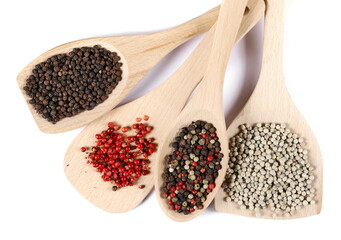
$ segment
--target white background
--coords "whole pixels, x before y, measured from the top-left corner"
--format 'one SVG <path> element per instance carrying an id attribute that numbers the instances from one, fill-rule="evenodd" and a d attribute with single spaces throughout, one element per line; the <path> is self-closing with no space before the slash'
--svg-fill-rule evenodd
<path id="1" fill-rule="evenodd" d="M 0 66 L 1 128 L 0 221 L 0 239 L 121 239 L 203 239 L 207 237 L 223 239 L 341 239 L 338 218 L 341 214 L 340 205 L 341 164 L 340 153 L 341 124 L 340 111 L 341 96 L 340 87 L 341 51 L 340 46 L 341 0 L 287 0 L 285 44 L 285 74 L 287 84 L 293 99 L 315 133 L 320 144 L 324 161 L 324 197 L 321 215 L 298 220 L 278 221 L 254 219 L 215 212 L 212 206 L 197 218 L 189 222 L 177 223 L 167 218 L 159 208 L 154 192 L 135 210 L 122 214 L 113 214 L 102 211 L 83 198 L 68 182 L 63 171 L 63 155 L 69 144 L 82 129 L 60 134 L 48 135 L 39 131 L 17 87 L 16 76 L 23 67 L 40 54 L 58 45 L 82 38 L 152 32 L 175 26 L 196 16 L 219 4 L 220 0 L 149 0 L 73 1 L 69 0 L 49 1 L 25 1 L 13 0 L 0 2 Z M 234 49 L 227 71 L 224 91 L 227 124 L 231 121 L 246 101 L 256 83 L 260 68 L 262 40 L 262 25 L 261 23 Z M 199 37 L 174 51 L 155 68 L 125 102 L 142 95 L 167 78 L 182 62 L 199 41 Z"/>

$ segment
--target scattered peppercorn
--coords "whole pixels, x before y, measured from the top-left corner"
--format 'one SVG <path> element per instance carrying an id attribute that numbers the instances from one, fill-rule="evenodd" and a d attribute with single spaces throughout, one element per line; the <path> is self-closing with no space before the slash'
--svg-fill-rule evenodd
<path id="1" fill-rule="evenodd" d="M 75 48 L 69 53 L 55 55 L 36 65 L 32 71 L 32 74 L 27 78 L 26 83 L 23 89 L 30 98 L 29 102 L 40 115 L 48 121 L 54 124 L 64 118 L 74 116 L 86 110 L 91 110 L 99 104 L 105 101 L 122 79 L 122 74 L 120 58 L 115 52 L 111 52 L 96 44 L 94 47 L 87 47 Z"/>
<path id="2" fill-rule="evenodd" d="M 315 190 L 313 187 L 314 176 L 312 172 L 314 168 L 308 161 L 308 151 L 302 148 L 304 140 L 293 133 L 284 124 L 266 123 L 258 123 L 253 126 L 245 124 L 240 126 L 240 132 L 232 138 L 229 145 L 230 151 L 229 167 L 224 182 L 222 186 L 227 194 L 226 202 L 235 202 L 242 209 L 254 210 L 256 218 L 264 214 L 260 211 L 268 209 L 272 212 L 272 217 L 283 216 L 288 217 L 293 215 L 304 206 L 315 203 Z"/>
<path id="3" fill-rule="evenodd" d="M 215 180 L 218 176 L 218 171 L 222 168 L 221 163 L 223 155 L 220 148 L 219 139 L 216 133 L 216 128 L 210 123 L 199 120 L 191 123 L 188 127 L 182 128 L 179 134 L 176 136 L 174 141 L 171 145 L 173 149 L 171 154 L 166 156 L 166 167 L 162 175 L 163 180 L 163 184 L 161 188 L 161 197 L 166 199 L 170 208 L 180 213 L 189 214 L 199 209 L 203 209 L 206 200 L 208 195 L 215 187 Z"/>
<path id="4" fill-rule="evenodd" d="M 152 131 L 145 131 L 150 126 L 145 123 L 136 123 L 129 127 L 122 127 L 109 121 L 107 129 L 95 135 L 97 145 L 87 148 L 92 150 L 86 155 L 87 163 L 92 165 L 100 173 L 103 180 L 112 182 L 113 184 L 112 190 L 116 191 L 120 188 L 135 185 L 140 177 L 150 173 L 150 162 L 148 158 L 156 151 L 157 144 L 154 142 L 154 138 L 146 138 L 146 135 Z M 135 133 L 132 135 L 124 135 L 129 129 L 133 129 Z M 145 185 L 140 185 L 139 188 L 143 189 Z M 82 151 L 84 147 L 80 149 Z"/>

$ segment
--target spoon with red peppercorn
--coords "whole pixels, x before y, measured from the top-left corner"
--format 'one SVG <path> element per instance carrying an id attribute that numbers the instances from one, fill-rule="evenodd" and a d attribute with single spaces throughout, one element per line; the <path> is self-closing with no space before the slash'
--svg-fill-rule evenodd
<path id="1" fill-rule="evenodd" d="M 223 109 L 222 92 L 227 63 L 240 25 L 247 1 L 243 0 L 224 0 L 222 4 L 207 68 L 200 86 L 195 94 L 169 129 L 158 151 L 156 173 L 156 193 L 161 207 L 167 216 L 176 221 L 186 221 L 194 218 L 203 212 L 214 198 L 218 190 L 217 186 L 222 185 L 227 166 L 227 159 L 228 147 L 226 141 L 226 128 Z"/>
<path id="2" fill-rule="evenodd" d="M 127 36 L 93 38 L 75 41 L 61 45 L 46 52 L 27 65 L 20 73 L 17 78 L 19 86 L 39 129 L 46 133 L 56 133 L 68 131 L 82 126 L 90 122 L 114 108 L 166 54 L 195 35 L 208 31 L 215 22 L 219 11 L 219 6 L 210 11 L 192 20 L 177 27 L 157 33 Z M 120 59 L 120 63 L 108 64 L 104 61 L 101 68 L 102 61 L 91 60 L 91 55 L 83 54 L 82 49 L 94 46 L 99 46 L 115 54 L 114 59 Z M 103 87 L 99 84 L 107 77 L 113 76 Z M 95 71 L 87 75 L 89 65 Z M 93 79 L 94 85 L 89 84 L 88 79 Z M 78 49 L 75 55 L 73 49 Z M 82 85 L 86 89 L 79 89 Z M 89 98 L 95 98 L 89 102 Z M 96 95 L 92 96 L 95 91 Z M 98 93 L 99 97 L 96 99 Z"/>
<path id="3" fill-rule="evenodd" d="M 157 144 L 160 139 L 162 139 L 166 132 L 165 126 L 171 125 L 183 108 L 190 94 L 200 81 L 205 72 L 205 68 L 207 64 L 214 34 L 214 27 L 185 62 L 171 77 L 158 87 L 144 96 L 136 100 L 119 107 L 106 114 L 93 122 L 82 131 L 74 140 L 69 147 L 66 153 L 64 163 L 65 174 L 72 185 L 88 200 L 100 208 L 109 212 L 125 212 L 131 210 L 140 204 L 152 190 L 154 183 L 156 156 L 153 151 L 148 154 L 150 173 L 139 178 L 133 186 L 118 188 L 114 187 L 114 193 L 112 190 L 113 184 L 109 181 L 102 181 L 101 176 L 91 164 L 87 164 L 85 158 L 89 149 L 83 148 L 84 152 L 80 152 L 80 148 L 92 146 L 96 142 L 95 135 L 105 129 L 108 122 L 114 121 L 123 126 L 131 125 L 131 123 L 138 122 L 135 124 L 146 123 L 152 128 L 146 139 L 155 138 L 154 143 Z M 260 19 L 263 15 L 264 9 L 264 5 L 263 1 L 251 0 L 248 3 L 249 12 L 244 15 L 243 21 L 238 34 L 238 39 L 242 38 Z M 131 126 L 130 132 L 134 133 L 136 127 Z M 155 145 L 156 152 L 159 146 Z M 181 85 L 181 91 L 177 90 Z"/>

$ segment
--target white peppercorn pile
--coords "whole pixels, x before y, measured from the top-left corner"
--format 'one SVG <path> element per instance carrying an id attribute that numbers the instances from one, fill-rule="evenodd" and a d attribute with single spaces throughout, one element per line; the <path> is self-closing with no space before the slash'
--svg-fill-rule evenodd
<path id="1" fill-rule="evenodd" d="M 241 209 L 246 209 L 253 210 L 258 218 L 263 214 L 262 210 L 269 209 L 272 211 L 272 217 L 282 216 L 287 217 L 294 215 L 296 211 L 307 205 L 314 204 L 315 190 L 313 186 L 314 177 L 313 172 L 314 168 L 308 161 L 308 151 L 302 147 L 304 140 L 293 133 L 284 124 L 266 123 L 258 123 L 253 126 L 245 124 L 240 126 L 241 131 L 230 140 L 229 167 L 222 187 L 227 194 L 226 201 L 237 203 Z"/>
<path id="2" fill-rule="evenodd" d="M 99 104 L 105 101 L 122 79 L 122 74 L 120 58 L 117 54 L 99 46 L 99 44 L 92 47 L 87 47 L 75 48 L 69 53 L 55 55 L 36 65 L 32 71 L 32 74 L 27 78 L 26 83 L 23 89 L 30 98 L 29 102 L 40 115 L 48 121 L 54 124 L 64 118 L 73 116 L 87 110 L 91 110 Z"/>

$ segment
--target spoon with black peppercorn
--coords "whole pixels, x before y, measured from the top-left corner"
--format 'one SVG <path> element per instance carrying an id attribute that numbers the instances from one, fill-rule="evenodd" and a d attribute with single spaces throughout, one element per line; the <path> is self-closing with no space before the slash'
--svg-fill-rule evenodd
<path id="1" fill-rule="evenodd" d="M 282 66 L 283 62 L 284 14 L 284 0 L 266 0 L 265 26 L 264 33 L 264 48 L 261 73 L 256 87 L 250 98 L 240 113 L 228 128 L 226 142 L 238 134 L 238 127 L 247 124 L 250 126 L 257 124 L 260 128 L 263 124 L 272 123 L 272 127 L 284 125 L 302 138 L 302 140 L 297 142 L 289 142 L 289 149 L 285 149 L 280 152 L 271 147 L 268 152 L 281 155 L 282 151 L 286 150 L 289 153 L 285 157 L 286 161 L 292 161 L 289 154 L 297 154 L 294 160 L 303 161 L 300 167 L 302 173 L 292 177 L 301 182 L 296 185 L 291 183 L 292 176 L 288 176 L 287 184 L 286 188 L 278 193 L 269 193 L 278 195 L 275 202 L 271 202 L 273 209 L 282 207 L 281 201 L 285 201 L 285 205 L 289 200 L 299 204 L 303 202 L 299 210 L 283 215 L 278 215 L 270 211 L 270 206 L 264 206 L 256 215 L 249 209 L 244 206 L 242 210 L 234 203 L 225 201 L 227 195 L 221 187 L 215 199 L 215 207 L 217 211 L 236 214 L 244 216 L 275 219 L 290 219 L 310 216 L 319 214 L 321 210 L 322 200 L 322 159 L 318 143 L 312 131 L 294 104 L 285 85 L 283 70 Z M 310 165 L 314 168 L 313 172 L 314 176 L 312 184 L 308 183 L 314 190 L 315 199 L 311 201 L 316 204 L 307 204 L 309 200 L 305 201 L 309 194 L 296 199 L 296 195 L 306 188 L 306 181 L 300 181 L 310 175 L 308 174 L 303 174 L 303 168 Z M 290 150 L 298 148 L 302 150 L 300 145 L 303 141 L 307 143 L 305 147 L 308 151 L 307 159 L 300 157 L 306 154 L 301 152 L 294 153 Z M 277 158 L 277 156 L 270 157 L 266 162 Z M 273 174 L 276 174 L 277 168 L 274 166 Z M 268 179 L 264 179 L 264 185 L 267 184 Z M 267 145 L 271 139 L 264 141 Z M 280 178 L 279 181 L 284 181 L 284 178 Z M 297 169 L 292 163 L 291 167 Z M 241 180 L 242 182 L 243 176 L 239 176 Z M 278 164 L 284 165 L 280 161 Z M 262 199 L 267 196 L 263 195 Z"/>
<path id="2" fill-rule="evenodd" d="M 78 128 L 90 122 L 113 109 L 140 81 L 152 68 L 159 61 L 172 50 L 194 36 L 209 30 L 216 21 L 219 10 L 219 6 L 192 20 L 177 27 L 157 33 L 139 35 L 95 38 L 80 40 L 61 45 L 44 53 L 26 66 L 17 77 L 19 87 L 40 130 L 46 133 L 58 133 Z M 98 62 L 82 53 L 84 47 L 91 47 L 98 45 L 105 50 L 115 54 L 114 58 L 118 58 L 121 62 L 107 65 L 102 57 Z M 101 81 L 111 74 L 114 79 L 108 84 L 101 86 Z M 75 81 L 85 81 L 89 88 L 79 89 L 81 84 Z M 77 67 L 77 60 L 85 60 L 83 65 Z M 78 48 L 75 54 L 69 55 L 74 48 Z M 41 64 L 49 60 L 49 62 L 45 68 Z M 93 74 L 86 72 L 93 69 Z M 31 93 L 33 100 L 27 93 Z M 99 55 L 94 53 L 95 58 Z"/>
<path id="3" fill-rule="evenodd" d="M 222 99 L 222 91 L 227 63 L 240 25 L 247 1 L 243 0 L 223 0 L 216 28 L 208 64 L 202 81 L 195 94 L 176 119 L 174 124 L 168 128 L 168 132 L 165 136 L 158 151 L 156 173 L 156 193 L 161 207 L 167 216 L 176 221 L 186 221 L 195 218 L 206 209 L 218 191 L 218 187 L 222 184 L 227 165 L 227 142 L 218 139 L 226 139 L 226 129 Z M 181 130 L 175 139 L 173 138 Z"/>
<path id="4" fill-rule="evenodd" d="M 148 136 L 155 138 L 157 144 L 164 136 L 167 130 L 165 127 L 171 125 L 183 108 L 189 96 L 203 77 L 208 61 L 213 40 L 215 27 L 213 27 L 194 51 L 181 67 L 167 80 L 161 85 L 147 94 L 131 102 L 114 109 L 110 112 L 89 124 L 74 140 L 69 147 L 65 155 L 64 162 L 64 170 L 67 177 L 70 182 L 77 191 L 93 204 L 106 211 L 115 213 L 124 212 L 134 209 L 137 206 L 146 198 L 154 186 L 154 181 L 156 162 L 156 153 L 149 156 L 151 170 L 149 174 L 141 177 L 137 180 L 136 185 L 117 189 L 115 192 L 112 191 L 113 183 L 109 182 L 104 182 L 101 178 L 99 173 L 90 165 L 86 163 L 85 153 L 80 151 L 81 147 L 94 145 L 95 139 L 95 134 L 106 128 L 106 124 L 112 121 L 122 126 L 127 126 L 134 122 L 136 117 L 145 115 L 149 116 L 148 124 L 154 128 Z M 250 10 L 244 15 L 237 39 L 241 39 L 261 18 L 264 12 L 264 2 L 257 0 L 249 0 L 247 7 Z M 145 186 L 142 190 L 138 186 Z"/>

